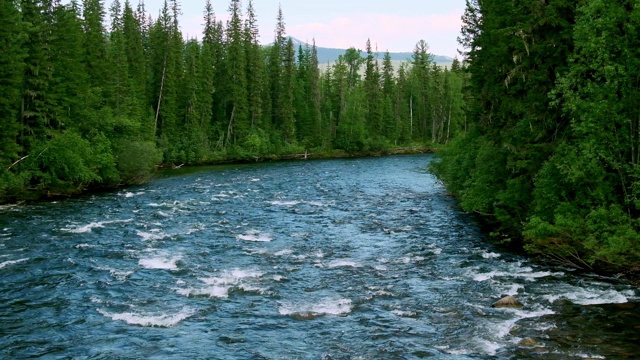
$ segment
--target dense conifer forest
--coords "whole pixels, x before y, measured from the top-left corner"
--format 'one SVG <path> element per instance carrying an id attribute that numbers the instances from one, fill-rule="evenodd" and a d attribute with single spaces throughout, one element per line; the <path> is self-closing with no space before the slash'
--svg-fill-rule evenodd
<path id="1" fill-rule="evenodd" d="M 217 19 L 208 0 L 205 6 L 202 37 L 185 39 L 179 25 L 180 3 L 176 0 L 166 1 L 162 9 L 146 9 L 144 3 L 133 4 L 116 0 L 107 6 L 100 0 L 71 1 L 68 5 L 56 0 L 0 0 L 0 183 L 0 202 L 52 195 L 74 194 L 82 191 L 145 182 L 159 165 L 205 164 L 228 160 L 253 161 L 304 153 L 373 152 L 394 147 L 418 144 L 445 143 L 465 126 L 462 90 L 464 75 L 457 61 L 449 70 L 434 65 L 426 42 L 418 41 L 412 59 L 399 69 L 393 69 L 388 55 L 378 60 L 370 42 L 363 39 L 367 57 L 353 47 L 321 73 L 315 45 L 294 47 L 286 32 L 282 8 L 279 12 L 274 41 L 269 47 L 258 44 L 258 19 L 250 0 L 245 6 L 238 0 L 230 0 L 226 24 Z"/>
<path id="2" fill-rule="evenodd" d="M 464 210 L 479 214 L 496 227 L 495 234 L 504 241 L 522 241 L 527 250 L 572 267 L 637 273 L 640 268 L 640 165 L 640 2 L 624 0 L 557 0 L 535 1 L 468 0 L 460 42 L 464 46 L 469 80 L 465 92 L 467 125 L 441 153 L 443 159 L 433 169 L 459 199 Z"/>

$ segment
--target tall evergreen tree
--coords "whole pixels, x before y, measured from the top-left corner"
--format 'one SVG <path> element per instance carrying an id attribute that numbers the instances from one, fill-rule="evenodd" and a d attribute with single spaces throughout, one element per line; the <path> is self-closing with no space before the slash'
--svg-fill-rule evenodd
<path id="1" fill-rule="evenodd" d="M 105 10 L 100 0 L 83 0 L 83 14 L 84 34 L 85 62 L 89 76 L 90 83 L 92 87 L 98 89 L 106 82 L 108 76 L 105 59 L 107 58 L 106 39 L 104 26 Z M 96 94 L 100 98 L 103 94 Z"/>
<path id="2" fill-rule="evenodd" d="M 226 134 L 226 143 L 235 145 L 242 142 L 247 136 L 250 128 L 250 118 L 247 91 L 247 73 L 245 43 L 243 27 L 241 2 L 238 0 L 231 0 L 229 7 L 230 20 L 228 22 L 226 31 L 227 43 L 226 55 L 228 59 L 226 63 L 225 84 L 226 82 L 226 119 L 228 123 Z"/>
<path id="3" fill-rule="evenodd" d="M 247 83 L 248 88 L 247 93 L 248 97 L 250 122 L 252 131 L 262 126 L 263 113 L 263 103 L 264 97 L 263 92 L 265 88 L 265 78 L 264 74 L 265 70 L 264 61 L 262 57 L 262 49 L 259 43 L 259 29 L 257 23 L 257 19 L 252 0 L 249 0 L 247 8 L 247 15 L 245 23 L 245 34 L 244 32 L 246 55 L 246 63 L 247 67 L 246 71 Z"/>
<path id="4" fill-rule="evenodd" d="M 377 59 L 374 55 L 370 40 L 367 38 L 366 49 L 367 56 L 365 62 L 365 75 L 364 84 L 366 95 L 367 126 L 370 134 L 374 137 L 379 137 L 382 133 L 382 107 L 380 92 L 380 77 L 379 68 L 377 63 Z"/>
<path id="5" fill-rule="evenodd" d="M 18 143 L 18 137 L 20 130 L 20 121 L 19 114 L 21 99 L 24 68 L 24 60 L 26 56 L 25 45 L 27 38 L 25 31 L 27 24 L 23 23 L 21 14 L 15 2 L 7 0 L 2 0 L 0 4 L 0 18 L 4 20 L 0 28 L 0 73 L 0 121 L 0 174 L 4 173 L 18 156 L 21 149 Z M 0 197 L 3 195 L 5 181 L 4 176 L 0 175 Z"/>

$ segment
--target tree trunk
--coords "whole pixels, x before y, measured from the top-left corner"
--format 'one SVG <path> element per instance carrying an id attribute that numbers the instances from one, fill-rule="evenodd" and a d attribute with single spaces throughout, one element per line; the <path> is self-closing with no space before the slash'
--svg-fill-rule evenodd
<path id="1" fill-rule="evenodd" d="M 163 67 L 163 71 L 161 80 L 161 84 L 158 101 L 156 110 L 154 128 L 154 134 L 156 134 L 158 125 L 159 114 L 161 103 L 162 97 L 165 78 L 166 68 L 167 62 L 165 56 L 165 59 Z"/>

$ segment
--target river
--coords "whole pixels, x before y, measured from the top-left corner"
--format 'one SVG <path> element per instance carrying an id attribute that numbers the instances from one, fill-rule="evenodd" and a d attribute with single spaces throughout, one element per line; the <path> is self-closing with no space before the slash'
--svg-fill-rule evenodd
<path id="1" fill-rule="evenodd" d="M 61 201 L 1 209 L 0 213 L 0 358 L 155 359 L 628 359 L 640 357 L 639 289 L 621 281 L 534 264 L 522 256 L 499 251 L 486 241 L 473 218 L 461 211 L 439 182 L 426 170 L 432 154 L 361 159 L 324 160 L 192 168 L 170 171 L 149 184 L 112 193 L 93 195 Z M 515 295 L 526 305 L 520 309 L 491 308 L 492 303 L 507 294 Z M 518 346 L 524 338 L 534 338 L 533 347 Z"/>

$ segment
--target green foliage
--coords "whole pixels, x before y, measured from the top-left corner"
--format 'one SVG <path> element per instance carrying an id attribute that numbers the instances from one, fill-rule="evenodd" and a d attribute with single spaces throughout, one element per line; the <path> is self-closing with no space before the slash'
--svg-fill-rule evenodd
<path id="1" fill-rule="evenodd" d="M 32 174 L 31 182 L 36 181 L 40 189 L 53 189 L 53 191 L 66 191 L 78 192 L 83 190 L 89 185 L 98 183 L 103 181 L 107 183 L 114 180 L 117 175 L 114 170 L 115 164 L 113 157 L 109 154 L 108 141 L 102 136 L 95 138 L 94 148 L 91 143 L 74 132 L 66 132 L 55 136 L 51 140 L 35 144 L 29 163 Z"/>
<path id="2" fill-rule="evenodd" d="M 162 161 L 162 152 L 157 148 L 153 142 L 147 141 L 143 141 L 133 138 L 123 138 L 116 143 L 114 147 L 114 153 L 116 157 L 117 169 L 123 182 L 127 184 L 138 184 L 143 183 L 149 179 L 155 171 L 155 166 Z"/>
<path id="3" fill-rule="evenodd" d="M 464 16 L 461 43 L 465 48 L 467 66 L 463 77 L 453 78 L 456 89 L 466 82 L 465 95 L 455 108 L 465 106 L 464 120 L 456 130 L 457 137 L 442 151 L 442 161 L 433 165 L 433 170 L 460 199 L 465 210 L 484 214 L 507 234 L 520 234 L 528 251 L 545 256 L 562 264 L 586 269 L 603 268 L 618 270 L 640 267 L 638 179 L 640 159 L 640 111 L 638 107 L 640 78 L 638 74 L 640 6 L 626 1 L 574 1 L 556 0 L 541 2 L 470 1 Z"/>

